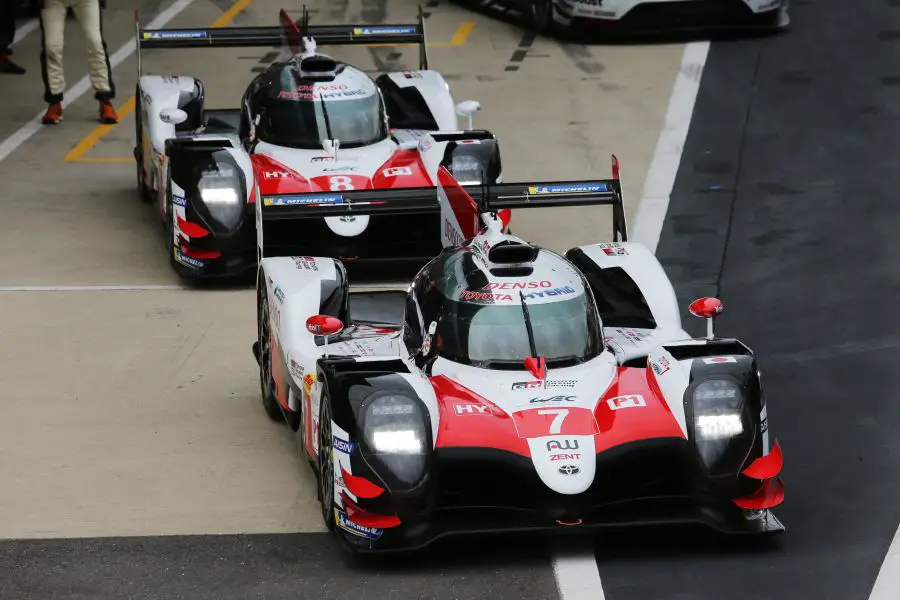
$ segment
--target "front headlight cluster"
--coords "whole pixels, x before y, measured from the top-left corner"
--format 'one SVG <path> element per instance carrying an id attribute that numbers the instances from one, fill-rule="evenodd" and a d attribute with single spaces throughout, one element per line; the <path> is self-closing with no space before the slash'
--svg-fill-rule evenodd
<path id="1" fill-rule="evenodd" d="M 742 392 L 737 384 L 729 380 L 717 379 L 702 382 L 693 391 L 693 405 L 695 440 L 700 454 L 707 466 L 712 466 L 725 450 L 729 441 L 744 432 L 744 422 L 743 415 L 744 401 Z"/>
<path id="2" fill-rule="evenodd" d="M 364 402 L 361 408 L 362 429 L 368 449 L 403 483 L 414 484 L 421 478 L 425 468 L 427 438 L 423 411 L 419 402 L 406 396 L 395 394 L 374 395 Z"/>
<path id="3" fill-rule="evenodd" d="M 484 167 L 481 162 L 477 157 L 470 155 L 453 155 L 450 170 L 454 178 L 463 186 L 470 185 L 478 185 L 483 182 L 484 172 Z"/>
<path id="4" fill-rule="evenodd" d="M 210 216 L 227 229 L 234 227 L 239 221 L 243 213 L 242 184 L 236 167 L 223 162 L 218 162 L 216 168 L 204 170 L 200 175 L 197 185 L 197 190 L 203 203 L 206 207 Z"/>
<path id="5" fill-rule="evenodd" d="M 203 172 L 198 183 L 198 190 L 204 203 L 208 205 L 236 204 L 240 202 L 239 192 L 240 184 L 234 169 L 226 165 L 219 165 L 218 170 L 208 171 Z"/>

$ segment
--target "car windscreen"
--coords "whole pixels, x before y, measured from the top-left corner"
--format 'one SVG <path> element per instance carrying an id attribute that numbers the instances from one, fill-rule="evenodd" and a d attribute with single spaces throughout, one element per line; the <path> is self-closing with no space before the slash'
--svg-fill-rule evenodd
<path id="1" fill-rule="evenodd" d="M 325 139 L 338 139 L 342 148 L 357 147 L 375 143 L 385 139 L 387 135 L 381 102 L 377 95 L 360 96 L 350 98 L 328 99 L 328 94 L 297 92 L 279 92 L 279 98 L 267 98 L 260 114 L 260 121 L 257 127 L 257 134 L 262 141 L 280 146 L 298 148 L 320 148 Z"/>
<path id="2" fill-rule="evenodd" d="M 521 368 L 522 363 L 531 353 L 524 312 L 519 302 L 496 304 L 462 302 L 447 300 L 436 331 L 435 344 L 440 356 L 458 362 L 486 368 L 499 367 Z M 602 351 L 602 333 L 600 325 L 586 295 L 582 294 L 575 297 L 560 301 L 527 304 L 537 354 L 545 358 L 549 366 L 569 366 L 592 359 Z"/>

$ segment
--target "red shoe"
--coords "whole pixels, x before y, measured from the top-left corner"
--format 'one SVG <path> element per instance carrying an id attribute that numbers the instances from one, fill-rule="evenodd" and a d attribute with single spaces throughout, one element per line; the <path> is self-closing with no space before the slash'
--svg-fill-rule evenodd
<path id="1" fill-rule="evenodd" d="M 0 53 L 0 74 L 8 74 L 21 75 L 26 73 L 26 70 L 11 60 L 8 54 Z"/>
<path id="2" fill-rule="evenodd" d="M 54 103 L 49 105 L 48 109 L 42 119 L 42 123 L 46 125 L 53 124 L 57 124 L 63 120 L 63 109 L 61 103 Z"/>
<path id="3" fill-rule="evenodd" d="M 118 124 L 119 118 L 114 108 L 111 103 L 103 101 L 100 102 L 99 119 L 101 123 L 112 125 L 112 124 Z"/>

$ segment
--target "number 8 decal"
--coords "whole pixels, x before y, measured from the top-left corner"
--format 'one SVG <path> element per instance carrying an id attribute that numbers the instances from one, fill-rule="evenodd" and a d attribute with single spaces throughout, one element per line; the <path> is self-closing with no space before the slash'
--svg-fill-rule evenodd
<path id="1" fill-rule="evenodd" d="M 352 183 L 352 179 L 348 176 L 342 175 L 330 176 L 329 179 L 330 191 L 346 191 L 355 189 Z"/>

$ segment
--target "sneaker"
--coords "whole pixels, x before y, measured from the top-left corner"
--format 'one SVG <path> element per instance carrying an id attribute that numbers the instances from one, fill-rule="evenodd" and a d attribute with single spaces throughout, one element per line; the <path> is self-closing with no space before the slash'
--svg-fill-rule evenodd
<path id="1" fill-rule="evenodd" d="M 99 119 L 101 123 L 113 125 L 119 122 L 119 118 L 114 108 L 111 103 L 104 101 L 100 101 L 100 114 Z"/>
<path id="2" fill-rule="evenodd" d="M 54 103 L 49 105 L 48 109 L 42 119 L 42 124 L 57 124 L 63 120 L 63 109 L 61 103 Z"/>
<path id="3" fill-rule="evenodd" d="M 0 74 L 6 74 L 21 75 L 26 73 L 26 69 L 25 69 L 12 61 L 7 54 L 0 54 Z"/>

